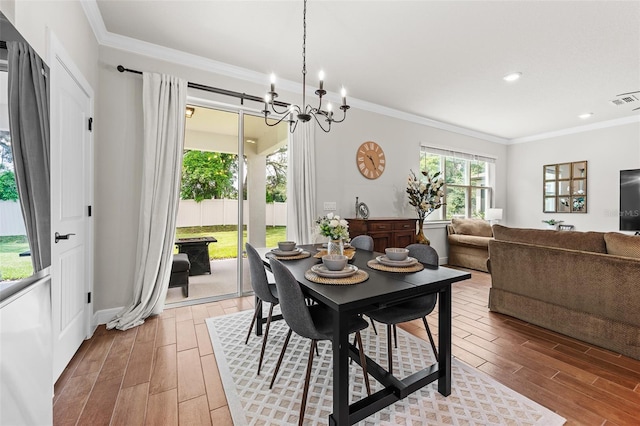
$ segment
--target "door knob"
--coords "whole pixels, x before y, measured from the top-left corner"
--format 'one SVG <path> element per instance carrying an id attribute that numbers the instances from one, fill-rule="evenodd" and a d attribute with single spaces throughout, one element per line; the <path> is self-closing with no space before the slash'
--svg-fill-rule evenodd
<path id="1" fill-rule="evenodd" d="M 61 240 L 68 240 L 71 235 L 75 235 L 76 234 L 72 233 L 62 235 L 57 232 L 56 231 L 54 235 L 55 239 L 55 243 L 58 243 L 60 239 Z"/>

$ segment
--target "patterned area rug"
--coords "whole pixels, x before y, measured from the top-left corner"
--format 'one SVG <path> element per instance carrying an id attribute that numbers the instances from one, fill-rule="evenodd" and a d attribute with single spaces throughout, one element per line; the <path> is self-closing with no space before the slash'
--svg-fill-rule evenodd
<path id="1" fill-rule="evenodd" d="M 269 383 L 288 329 L 285 321 L 275 321 L 271 326 L 261 376 L 256 375 L 262 338 L 253 334 L 246 346 L 244 342 L 252 314 L 247 311 L 206 320 L 229 406 L 235 426 L 297 424 L 310 341 L 293 334 L 274 387 L 270 391 Z M 445 398 L 437 392 L 437 384 L 433 383 L 361 422 L 361 425 L 541 425 L 547 426 L 565 424 L 563 418 L 538 404 L 502 385 L 486 375 L 454 358 L 452 364 L 452 394 Z M 326 425 L 332 409 L 332 360 L 331 343 L 319 342 L 319 356 L 315 356 L 305 417 L 305 425 Z M 398 328 L 398 348 L 394 352 L 394 373 L 400 377 L 405 377 L 433 363 L 434 356 L 428 343 Z M 385 368 L 387 364 L 385 326 L 377 326 L 379 336 L 370 327 L 362 332 L 365 353 Z M 355 362 L 350 367 L 351 396 L 352 402 L 366 396 L 362 371 Z M 382 386 L 370 376 L 373 393 Z"/>

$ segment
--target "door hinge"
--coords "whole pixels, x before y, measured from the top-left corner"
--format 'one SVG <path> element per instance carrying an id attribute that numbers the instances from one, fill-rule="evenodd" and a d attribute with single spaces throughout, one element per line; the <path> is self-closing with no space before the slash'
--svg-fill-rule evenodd
<path id="1" fill-rule="evenodd" d="M 87 303 L 90 304 L 91 302 L 91 298 L 92 294 L 93 293 L 89 292 L 87 294 Z"/>
<path id="2" fill-rule="evenodd" d="M 88 130 L 91 131 L 92 131 L 93 119 L 94 118 L 90 117 L 88 119 Z"/>
<path id="3" fill-rule="evenodd" d="M 91 217 L 92 215 L 92 206 L 90 205 L 86 207 L 88 208 L 87 209 L 88 217 Z"/>

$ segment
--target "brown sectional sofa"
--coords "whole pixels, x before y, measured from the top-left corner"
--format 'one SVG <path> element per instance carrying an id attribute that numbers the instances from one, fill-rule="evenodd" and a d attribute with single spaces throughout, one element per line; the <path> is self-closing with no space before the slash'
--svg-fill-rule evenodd
<path id="1" fill-rule="evenodd" d="M 492 278 L 489 301 L 490 310 L 515 317 L 528 322 L 622 354 L 640 360 L 640 238 L 617 233 L 559 231 L 510 228 L 494 224 L 493 229 L 495 239 L 489 242 L 489 267 Z"/>
<path id="2" fill-rule="evenodd" d="M 491 226 L 487 221 L 478 219 L 461 219 L 453 218 L 451 224 L 447 226 L 449 248 L 448 257 L 448 265 L 456 266 L 488 272 L 487 266 L 488 252 L 488 245 L 493 236 Z"/>

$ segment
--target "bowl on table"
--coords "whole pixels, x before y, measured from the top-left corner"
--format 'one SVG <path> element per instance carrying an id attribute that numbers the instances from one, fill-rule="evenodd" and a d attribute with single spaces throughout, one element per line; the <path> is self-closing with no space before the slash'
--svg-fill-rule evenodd
<path id="1" fill-rule="evenodd" d="M 282 242 L 278 242 L 278 246 L 279 250 L 284 252 L 287 251 L 292 251 L 295 249 L 296 245 L 297 244 L 293 241 L 284 241 Z"/>
<path id="2" fill-rule="evenodd" d="M 344 255 L 338 255 L 332 254 L 330 255 L 326 255 L 322 256 L 322 261 L 324 265 L 328 270 L 333 271 L 340 271 L 344 269 L 347 265 L 348 257 Z"/>
<path id="3" fill-rule="evenodd" d="M 386 257 L 390 260 L 397 261 L 401 261 L 406 260 L 408 256 L 409 250 L 405 248 L 387 248 L 385 249 Z"/>

